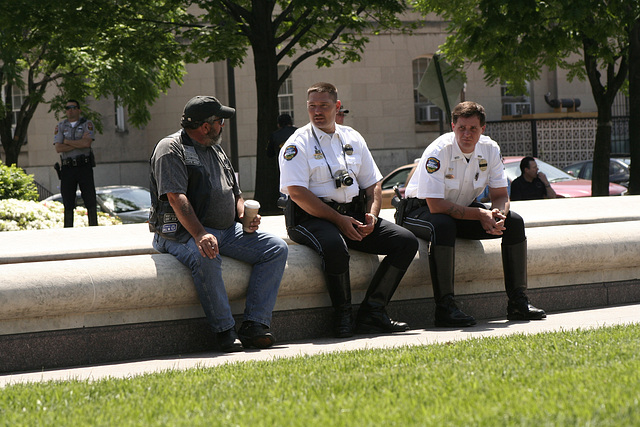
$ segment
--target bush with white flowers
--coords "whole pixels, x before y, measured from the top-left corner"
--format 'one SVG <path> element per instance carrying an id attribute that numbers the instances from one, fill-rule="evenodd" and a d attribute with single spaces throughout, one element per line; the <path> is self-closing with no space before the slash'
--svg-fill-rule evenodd
<path id="1" fill-rule="evenodd" d="M 64 206 L 59 202 L 50 201 L 44 202 L 39 202 L 11 199 L 0 200 L 0 231 L 12 231 L 38 229 L 61 228 L 64 226 Z M 74 212 L 74 226 L 79 227 L 84 227 L 88 226 L 88 217 L 86 208 L 82 207 L 77 207 Z M 114 218 L 102 212 L 98 212 L 98 225 L 102 226 L 122 224 L 118 218 Z"/>

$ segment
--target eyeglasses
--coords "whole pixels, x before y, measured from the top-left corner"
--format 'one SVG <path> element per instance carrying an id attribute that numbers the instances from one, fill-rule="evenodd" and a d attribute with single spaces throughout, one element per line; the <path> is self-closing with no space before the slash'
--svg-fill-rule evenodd
<path id="1" fill-rule="evenodd" d="M 77 109 L 80 107 L 73 105 L 68 105 L 70 106 L 65 106 L 65 110 L 72 110 Z"/>
<path id="2" fill-rule="evenodd" d="M 221 118 L 214 121 L 218 121 L 220 124 L 220 126 L 224 126 L 225 120 L 224 118 Z"/>

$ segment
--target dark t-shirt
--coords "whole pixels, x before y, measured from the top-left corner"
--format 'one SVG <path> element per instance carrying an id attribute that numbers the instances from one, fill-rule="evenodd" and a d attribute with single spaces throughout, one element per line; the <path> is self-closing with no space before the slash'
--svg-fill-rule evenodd
<path id="1" fill-rule="evenodd" d="M 267 148 L 267 153 L 268 157 L 275 157 L 279 152 L 281 148 L 291 135 L 295 132 L 297 128 L 291 125 L 277 130 L 270 135 Z"/>
<path id="2" fill-rule="evenodd" d="M 545 198 L 547 191 L 543 182 L 537 177 L 531 182 L 526 181 L 522 175 L 521 175 L 512 182 L 511 187 L 510 200 L 514 201 L 521 200 L 533 200 Z"/>
<path id="3" fill-rule="evenodd" d="M 151 160 L 152 172 L 152 179 L 156 180 L 158 197 L 162 197 L 168 193 L 176 193 L 187 194 L 189 185 L 187 164 L 202 165 L 206 171 L 210 182 L 211 194 L 204 196 L 209 198 L 208 209 L 198 217 L 203 226 L 218 229 L 225 229 L 234 224 L 236 211 L 235 200 L 241 193 L 234 176 L 234 172 L 230 162 L 220 146 L 206 147 L 195 142 L 193 146 L 183 146 L 179 137 L 179 132 L 160 141 L 155 149 Z"/>

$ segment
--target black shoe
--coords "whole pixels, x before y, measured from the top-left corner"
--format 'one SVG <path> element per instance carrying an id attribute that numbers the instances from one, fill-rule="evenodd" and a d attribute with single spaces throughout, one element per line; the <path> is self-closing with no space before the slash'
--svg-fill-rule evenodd
<path id="1" fill-rule="evenodd" d="M 437 302 L 435 314 L 435 326 L 440 327 L 464 327 L 476 325 L 476 321 L 473 316 L 467 315 L 458 308 L 452 295 L 447 295 Z"/>
<path id="2" fill-rule="evenodd" d="M 243 350 L 243 346 L 236 332 L 234 327 L 225 331 L 216 334 L 218 346 L 220 351 L 225 352 L 235 352 Z"/>
<path id="3" fill-rule="evenodd" d="M 508 313 L 507 318 L 509 320 L 540 320 L 546 318 L 546 314 L 544 310 L 537 308 L 530 304 L 529 300 L 525 294 L 521 294 L 509 300 L 507 309 Z"/>
<path id="4" fill-rule="evenodd" d="M 270 333 L 269 327 L 258 322 L 250 321 L 244 321 L 238 333 L 240 341 L 245 348 L 255 348 L 264 349 L 272 346 L 275 342 L 275 337 Z"/>
<path id="5" fill-rule="evenodd" d="M 396 321 L 390 318 L 384 309 L 383 311 L 368 312 L 364 313 L 359 313 L 356 323 L 356 333 L 365 334 L 385 333 L 402 332 L 409 330 L 409 325 L 404 322 Z"/>

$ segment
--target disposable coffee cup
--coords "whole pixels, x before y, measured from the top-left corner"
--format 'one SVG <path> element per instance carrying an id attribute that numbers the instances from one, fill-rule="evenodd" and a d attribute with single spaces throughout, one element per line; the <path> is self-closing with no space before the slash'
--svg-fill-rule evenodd
<path id="1" fill-rule="evenodd" d="M 242 221 L 243 225 L 243 232 L 254 232 L 250 228 L 250 224 L 257 215 L 260 208 L 260 203 L 255 200 L 244 200 L 244 216 Z"/>

